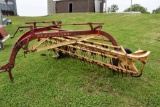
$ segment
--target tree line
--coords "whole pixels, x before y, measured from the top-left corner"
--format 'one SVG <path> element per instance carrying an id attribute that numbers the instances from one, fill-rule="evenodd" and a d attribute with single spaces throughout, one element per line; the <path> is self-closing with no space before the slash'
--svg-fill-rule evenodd
<path id="1" fill-rule="evenodd" d="M 147 11 L 147 8 L 145 8 L 139 4 L 133 4 L 132 6 L 124 10 L 124 12 L 133 12 L 131 11 L 136 12 L 147 13 L 151 13 Z M 119 10 L 119 9 L 118 5 L 114 4 L 110 6 L 107 10 L 107 12 L 115 12 Z M 151 14 L 160 14 L 160 6 L 151 12 L 153 13 Z"/>

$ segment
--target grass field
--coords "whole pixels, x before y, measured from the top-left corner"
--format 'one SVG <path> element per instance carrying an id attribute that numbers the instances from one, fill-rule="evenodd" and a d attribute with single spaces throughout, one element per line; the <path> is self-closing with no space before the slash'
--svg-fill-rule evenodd
<path id="1" fill-rule="evenodd" d="M 12 70 L 14 78 L 14 83 L 12 84 L 9 79 L 7 73 L 0 74 L 0 107 L 64 107 L 62 106 L 71 107 L 160 107 L 160 50 L 160 15 L 142 14 L 112 14 L 90 13 L 80 13 L 78 14 L 59 14 L 41 17 L 9 17 L 13 23 L 5 28 L 9 34 L 13 35 L 18 26 L 24 25 L 24 22 L 33 21 L 42 21 L 61 20 L 65 24 L 71 23 L 88 22 L 104 22 L 105 24 L 102 29 L 112 35 L 116 40 L 118 44 L 129 48 L 133 51 L 135 51 L 140 48 L 140 49 L 147 50 L 151 51 L 151 55 L 147 61 L 143 74 L 140 78 L 133 78 L 129 76 L 125 77 L 112 74 L 109 70 L 97 67 L 97 66 L 82 62 L 75 59 L 70 58 L 66 58 L 58 60 L 53 59 L 50 57 L 43 57 L 39 55 L 42 53 L 47 53 L 48 51 L 37 53 L 30 53 L 26 55 L 26 59 L 24 57 L 22 49 L 18 54 L 16 58 L 16 63 L 14 69 Z M 9 58 L 12 47 L 22 32 L 19 32 L 14 39 L 9 39 L 4 43 L 5 49 L 0 52 L 0 66 L 1 66 L 7 63 Z M 70 26 L 66 26 L 67 29 L 86 29 L 86 28 Z"/>

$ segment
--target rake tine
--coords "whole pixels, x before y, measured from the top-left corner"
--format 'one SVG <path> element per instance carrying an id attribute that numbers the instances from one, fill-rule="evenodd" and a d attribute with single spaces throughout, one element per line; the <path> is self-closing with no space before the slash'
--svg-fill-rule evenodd
<path id="1" fill-rule="evenodd" d="M 118 77 L 119 77 L 121 70 L 119 70 L 118 73 Z"/>
<path id="2" fill-rule="evenodd" d="M 124 74 L 122 70 L 121 73 L 121 74 L 123 78 L 123 74 Z"/>
<path id="3" fill-rule="evenodd" d="M 127 68 L 125 74 L 124 72 L 126 78 L 127 76 Z"/>
<path id="4" fill-rule="evenodd" d="M 127 77 L 127 73 L 125 73 L 125 77 Z"/>

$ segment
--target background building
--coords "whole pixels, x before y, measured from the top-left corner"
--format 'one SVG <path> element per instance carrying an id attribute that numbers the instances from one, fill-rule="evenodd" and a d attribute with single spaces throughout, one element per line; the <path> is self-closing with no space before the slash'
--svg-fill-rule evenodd
<path id="1" fill-rule="evenodd" d="M 2 25 L 2 14 L 0 10 L 0 25 Z"/>
<path id="2" fill-rule="evenodd" d="M 16 0 L 5 0 L 9 2 L 6 3 L 4 0 L 0 0 L 0 9 L 3 15 L 17 15 L 17 11 Z"/>
<path id="3" fill-rule="evenodd" d="M 81 12 L 103 12 L 103 6 L 104 0 L 48 0 L 47 9 L 48 7 L 48 14 L 63 13 L 70 13 L 74 12 L 72 13 Z"/>

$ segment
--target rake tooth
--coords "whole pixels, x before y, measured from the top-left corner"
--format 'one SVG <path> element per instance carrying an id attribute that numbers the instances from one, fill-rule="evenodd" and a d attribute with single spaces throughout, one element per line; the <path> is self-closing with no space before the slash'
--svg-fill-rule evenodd
<path id="1" fill-rule="evenodd" d="M 80 45 L 80 51 L 81 49 L 80 54 L 83 55 L 82 47 Z"/>
<path id="2" fill-rule="evenodd" d="M 127 68 L 129 67 L 124 67 L 126 68 L 125 75 L 126 73 L 125 78 L 127 75 Z"/>
<path id="3" fill-rule="evenodd" d="M 94 59 L 94 56 L 91 52 L 91 58 Z"/>
<path id="4" fill-rule="evenodd" d="M 105 61 L 105 59 L 107 59 L 104 55 L 103 57 L 103 61 Z"/>
<path id="5" fill-rule="evenodd" d="M 82 60 L 78 59 L 80 62 L 80 63 L 84 62 Z"/>
<path id="6" fill-rule="evenodd" d="M 116 73 L 116 72 L 112 70 L 112 74 L 115 75 Z"/>
<path id="7" fill-rule="evenodd" d="M 103 65 L 103 69 L 105 72 L 106 68 L 105 70 L 105 65 Z"/>
<path id="8" fill-rule="evenodd" d="M 95 64 L 94 66 L 93 62 L 90 62 L 90 68 L 95 68 Z"/>
<path id="9" fill-rule="evenodd" d="M 93 59 L 95 59 L 95 55 L 96 54 L 92 53 Z"/>
<path id="10" fill-rule="evenodd" d="M 101 52 L 101 60 L 103 63 L 104 58 L 103 54 Z"/>
<path id="11" fill-rule="evenodd" d="M 125 73 L 125 77 L 127 77 L 127 73 Z"/>
<path id="12" fill-rule="evenodd" d="M 42 53 L 41 56 L 47 56 L 47 55 Z"/>
<path id="13" fill-rule="evenodd" d="M 76 61 L 77 64 L 78 62 L 78 57 L 75 57 Z"/>
<path id="14" fill-rule="evenodd" d="M 123 78 L 123 74 L 124 74 L 122 70 L 121 73 L 121 74 Z"/>
<path id="15" fill-rule="evenodd" d="M 101 66 L 98 64 L 98 68 L 100 72 L 100 70 Z"/>
<path id="16" fill-rule="evenodd" d="M 103 63 L 103 55 L 99 55 L 101 56 L 101 60 Z"/>
<path id="17" fill-rule="evenodd" d="M 127 68 L 125 73 L 124 71 L 125 77 L 127 77 Z"/>
<path id="18" fill-rule="evenodd" d="M 83 55 L 86 56 L 86 51 L 83 50 Z"/>
<path id="19" fill-rule="evenodd" d="M 83 66 L 85 65 L 85 62 L 83 56 L 81 61 Z"/>
<path id="20" fill-rule="evenodd" d="M 121 71 L 122 70 L 118 71 L 118 78 L 119 76 Z"/>
<path id="21" fill-rule="evenodd" d="M 83 61 L 84 60 L 82 60 L 77 56 L 77 58 L 81 64 Z"/>

